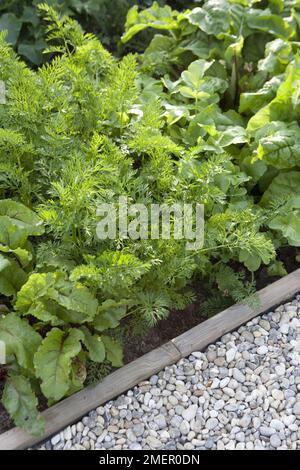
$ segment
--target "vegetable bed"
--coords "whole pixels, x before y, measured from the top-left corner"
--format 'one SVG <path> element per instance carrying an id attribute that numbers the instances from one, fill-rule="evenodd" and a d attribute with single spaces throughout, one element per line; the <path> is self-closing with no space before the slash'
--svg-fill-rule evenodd
<path id="1" fill-rule="evenodd" d="M 180 13 L 158 3 L 140 13 L 135 6 L 129 11 L 122 41 L 126 43 L 146 29 L 158 30 L 143 54 L 126 56 L 117 61 L 92 34 L 85 34 L 77 22 L 43 4 L 38 8 L 48 24 L 48 62 L 35 71 L 19 60 L 5 39 L 5 33 L 0 33 L 0 289 L 1 301 L 0 338 L 6 345 L 5 381 L 1 402 L 16 424 L 37 435 L 42 434 L 44 423 L 38 411 L 38 401 L 51 405 L 83 388 L 87 381 L 103 376 L 112 367 L 120 367 L 123 362 L 122 342 L 130 345 L 132 336 L 156 325 L 161 329 L 170 311 L 184 311 L 197 300 L 201 300 L 201 316 L 207 316 L 245 298 L 248 305 L 256 305 L 256 281 L 267 274 L 272 278 L 284 275 L 299 262 L 300 230 L 300 127 L 300 64 L 299 45 L 300 5 L 298 0 L 253 2 L 245 0 L 209 0 L 197 7 Z M 141 237 L 130 239 L 117 232 L 115 239 L 98 240 L 96 229 L 98 221 L 97 208 L 101 203 L 116 203 L 124 196 L 130 203 L 149 204 L 202 203 L 205 209 L 205 246 L 188 252 L 185 240 Z"/>
<path id="2" fill-rule="evenodd" d="M 174 364 L 181 358 L 186 358 L 195 351 L 202 351 L 209 345 L 225 334 L 234 330 L 260 314 L 276 307 L 287 300 L 293 298 L 300 288 L 300 268 L 257 292 L 258 303 L 255 309 L 249 307 L 249 305 L 236 304 L 198 325 L 188 330 L 159 347 L 133 361 L 104 378 L 101 382 L 85 388 L 44 411 L 42 416 L 45 420 L 45 431 L 43 436 L 35 437 L 20 428 L 14 428 L 7 432 L 0 435 L 0 449 L 12 450 L 23 449 L 31 447 L 50 436 L 56 434 L 68 425 L 73 423 L 87 413 L 130 389 L 138 384 L 143 384 L 150 376 L 159 372 L 166 366 Z"/>

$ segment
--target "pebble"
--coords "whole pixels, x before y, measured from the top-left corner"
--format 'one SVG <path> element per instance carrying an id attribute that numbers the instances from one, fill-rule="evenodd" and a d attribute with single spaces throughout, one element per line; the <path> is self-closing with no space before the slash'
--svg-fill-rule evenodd
<path id="1" fill-rule="evenodd" d="M 297 401 L 293 407 L 293 414 L 297 416 L 299 416 L 300 414 L 300 401 L 298 401 L 298 403 Z"/>
<path id="2" fill-rule="evenodd" d="M 270 441 L 270 445 L 275 448 L 277 449 L 281 444 L 281 440 L 278 434 L 277 433 L 272 435 L 271 434 Z"/>
<path id="3" fill-rule="evenodd" d="M 182 417 L 189 422 L 195 417 L 198 409 L 198 407 L 195 403 L 194 405 L 191 405 L 186 409 L 182 412 Z"/>
<path id="4" fill-rule="evenodd" d="M 233 361 L 235 357 L 236 353 L 236 348 L 233 348 L 229 349 L 226 353 L 226 361 L 229 363 Z"/>
<path id="5" fill-rule="evenodd" d="M 219 423 L 217 419 L 215 418 L 209 418 L 206 422 L 206 429 L 211 430 L 215 429 L 218 425 Z"/>
<path id="6" fill-rule="evenodd" d="M 264 355 L 268 353 L 268 348 L 264 345 L 263 345 L 257 348 L 257 354 L 262 355 Z"/>
<path id="7" fill-rule="evenodd" d="M 205 351 L 198 351 L 157 373 L 124 394 L 92 411 L 80 421 L 57 434 L 39 448 L 52 450 L 99 450 L 148 450 L 231 450 L 300 449 L 300 295 L 295 300 L 259 317 L 253 319 L 232 333 L 228 333 Z"/>

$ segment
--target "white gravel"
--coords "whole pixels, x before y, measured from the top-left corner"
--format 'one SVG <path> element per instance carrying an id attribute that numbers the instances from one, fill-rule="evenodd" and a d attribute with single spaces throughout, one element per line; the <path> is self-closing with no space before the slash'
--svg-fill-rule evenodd
<path id="1" fill-rule="evenodd" d="M 188 357 L 154 375 L 131 390 L 91 412 L 79 422 L 67 428 L 39 448 L 44 449 L 110 449 L 114 450 L 137 449 L 182 449 L 186 450 L 199 449 L 300 449 L 300 295 L 295 300 L 249 322 L 234 332 L 223 336 L 218 342 L 209 346 L 205 352 L 195 352 Z"/>

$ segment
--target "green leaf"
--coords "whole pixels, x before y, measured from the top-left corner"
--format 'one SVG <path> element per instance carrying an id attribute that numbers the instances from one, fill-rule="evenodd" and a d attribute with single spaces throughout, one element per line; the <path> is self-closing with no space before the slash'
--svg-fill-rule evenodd
<path id="1" fill-rule="evenodd" d="M 287 215 L 279 215 L 275 217 L 269 222 L 268 226 L 272 229 L 280 232 L 288 241 L 290 245 L 298 247 L 300 246 L 300 213 L 291 213 Z"/>
<path id="2" fill-rule="evenodd" d="M 84 334 L 79 329 L 70 329 L 68 335 L 58 328 L 53 328 L 47 335 L 40 346 L 34 357 L 34 363 L 37 377 L 41 378 L 41 388 L 44 395 L 49 399 L 57 401 L 64 397 L 67 393 L 71 384 L 70 376 L 72 359 L 76 357 L 81 350 L 81 343 L 84 339 Z"/>
<path id="3" fill-rule="evenodd" d="M 289 122 L 298 120 L 300 117 L 300 96 L 299 92 L 300 70 L 300 55 L 297 54 L 293 62 L 287 67 L 284 80 L 278 89 L 275 97 L 269 104 L 262 108 L 249 120 L 247 128 L 249 132 L 253 133 L 267 124 L 273 121 L 285 121 Z"/>
<path id="4" fill-rule="evenodd" d="M 228 3 L 222 0 L 220 1 L 209 0 L 204 4 L 203 8 L 199 7 L 195 8 L 189 13 L 186 16 L 190 23 L 198 27 L 207 34 L 216 36 L 220 34 L 228 31 L 230 26 L 230 16 L 228 10 Z"/>
<path id="5" fill-rule="evenodd" d="M 108 336 L 102 336 L 102 340 L 105 346 L 107 360 L 110 361 L 113 367 L 121 367 L 123 364 L 123 351 L 121 345 L 115 340 Z"/>
<path id="6" fill-rule="evenodd" d="M 145 29 L 150 27 L 155 29 L 162 30 L 167 30 L 176 29 L 178 26 L 177 19 L 176 21 L 177 12 L 173 11 L 169 6 L 160 7 L 156 1 L 150 8 L 138 12 L 138 7 L 134 6 L 129 10 L 125 26 L 125 32 L 121 39 L 123 43 L 127 42 L 134 36 Z"/>
<path id="7" fill-rule="evenodd" d="M 0 201 L 0 221 L 3 216 L 8 217 L 15 226 L 19 228 L 27 231 L 28 235 L 34 235 L 36 236 L 44 234 L 44 229 L 42 225 L 42 220 L 32 211 L 28 208 L 22 204 L 13 200 L 8 199 L 4 199 Z"/>
<path id="8" fill-rule="evenodd" d="M 241 93 L 240 97 L 239 112 L 241 113 L 254 114 L 267 104 L 275 97 L 282 80 L 278 77 L 274 77 L 265 83 L 262 88 L 254 92 L 249 92 Z"/>
<path id="9" fill-rule="evenodd" d="M 28 230 L 24 227 L 17 226 L 10 217 L 6 216 L 0 216 L 0 243 L 5 244 L 12 249 L 14 249 L 18 247 L 22 247 L 25 243 L 28 237 Z"/>
<path id="10" fill-rule="evenodd" d="M 252 8 L 247 11 L 246 22 L 249 28 L 257 30 L 266 32 L 274 35 L 278 37 L 287 38 L 291 37 L 294 33 L 294 28 L 283 18 L 277 15 L 271 14 L 270 10 L 261 10 Z"/>
<path id="11" fill-rule="evenodd" d="M 17 295 L 17 293 L 25 283 L 28 277 L 26 273 L 19 265 L 15 260 L 4 257 L 0 252 L 0 293 L 8 297 Z"/>
<path id="12" fill-rule="evenodd" d="M 260 139 L 254 159 L 254 161 L 257 159 L 262 160 L 269 165 L 279 169 L 290 169 L 300 165 L 300 128 L 295 124 L 292 128 L 288 128 L 284 123 L 279 123 L 279 129 L 267 136 Z"/>
<path id="13" fill-rule="evenodd" d="M 271 183 L 263 195 L 260 202 L 261 206 L 266 208 L 271 206 L 278 200 L 289 200 L 294 197 L 300 196 L 300 171 L 289 171 L 291 172 L 281 173 L 273 179 Z"/>
<path id="14" fill-rule="evenodd" d="M 262 263 L 268 265 L 275 257 L 275 251 L 274 246 L 272 242 L 265 234 L 261 233 L 257 233 L 254 239 L 250 241 L 246 240 L 239 253 L 239 261 L 243 263 L 247 268 L 250 271 L 254 272 L 259 269 Z"/>
<path id="15" fill-rule="evenodd" d="M 32 273 L 27 282 L 18 293 L 17 300 L 15 308 L 24 315 L 32 315 L 41 320 L 57 326 L 65 322 L 76 323 L 84 323 L 92 320 L 97 313 L 98 309 L 98 302 L 86 287 L 79 283 L 69 281 L 64 273 L 57 272 L 53 273 Z"/>
<path id="16" fill-rule="evenodd" d="M 41 343 L 42 339 L 40 335 L 33 329 L 25 319 L 21 319 L 16 313 L 10 313 L 0 319 L 0 339 L 5 343 L 7 356 L 15 356 L 19 365 L 33 374 L 33 357 Z"/>
<path id="17" fill-rule="evenodd" d="M 6 38 L 7 42 L 13 45 L 15 45 L 18 39 L 19 35 L 22 25 L 22 21 L 18 18 L 17 18 L 15 14 L 11 13 L 6 13 L 1 16 L 0 17 L 0 31 L 2 31 L 6 30 L 8 33 Z"/>
<path id="18" fill-rule="evenodd" d="M 29 43 L 23 42 L 18 45 L 18 54 L 25 57 L 28 60 L 35 65 L 40 65 L 44 60 L 43 50 L 46 48 L 47 43 L 42 39 L 41 40 L 37 40 L 33 43 Z"/>
<path id="19" fill-rule="evenodd" d="M 203 59 L 199 59 L 199 60 L 192 62 L 189 66 L 187 70 L 187 71 L 182 72 L 181 76 L 184 83 L 190 87 L 195 90 L 199 89 L 201 85 L 203 82 L 202 80 L 204 76 L 206 71 L 211 67 L 212 63 L 204 60 Z"/>
<path id="20" fill-rule="evenodd" d="M 13 419 L 16 425 L 25 429 L 32 435 L 39 436 L 43 433 L 45 425 L 44 421 L 37 409 L 38 401 L 31 387 L 29 380 L 23 376 L 14 373 L 10 373 L 5 384 L 2 397 L 2 404 Z"/>
<path id="21" fill-rule="evenodd" d="M 282 277 L 288 274 L 287 271 L 284 266 L 283 262 L 278 260 L 276 260 L 268 266 L 267 271 L 269 276 L 277 276 Z"/>
<path id="22" fill-rule="evenodd" d="M 286 67 L 292 59 L 293 57 L 292 45 L 289 42 L 279 38 L 278 38 L 266 44 L 265 58 L 260 60 L 258 64 L 258 69 L 266 72 L 270 74 L 276 75 L 285 71 Z"/>
<path id="23" fill-rule="evenodd" d="M 121 302 L 123 301 L 116 301 L 112 299 L 108 299 L 103 302 L 100 306 L 97 314 L 93 321 L 93 325 L 97 331 L 103 332 L 107 329 L 116 328 L 119 324 L 120 320 L 125 316 L 127 308 L 127 301 Z"/>
<path id="24" fill-rule="evenodd" d="M 88 328 L 84 327 L 79 328 L 84 334 L 83 344 L 87 347 L 89 354 L 89 356 L 92 361 L 100 363 L 104 361 L 105 357 L 105 347 L 103 342 L 101 336 L 96 335 L 92 335 Z"/>
<path id="25" fill-rule="evenodd" d="M 224 131 L 220 132 L 220 136 L 217 140 L 218 145 L 223 148 L 224 147 L 235 144 L 239 144 L 247 142 L 248 139 L 246 131 L 243 127 L 239 126 L 233 126 L 225 129 Z"/>

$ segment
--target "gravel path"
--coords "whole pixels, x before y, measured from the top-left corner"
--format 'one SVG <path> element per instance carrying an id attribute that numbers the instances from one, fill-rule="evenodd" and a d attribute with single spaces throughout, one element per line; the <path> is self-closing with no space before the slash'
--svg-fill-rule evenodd
<path id="1" fill-rule="evenodd" d="M 79 422 L 69 427 L 43 445 L 41 449 L 110 449 L 114 450 L 137 449 L 188 449 L 300 449 L 300 295 L 295 300 L 251 321 L 234 332 L 223 336 L 220 340 L 207 348 L 205 352 L 196 352 L 172 366 L 168 367 L 123 395 L 91 412 Z"/>

